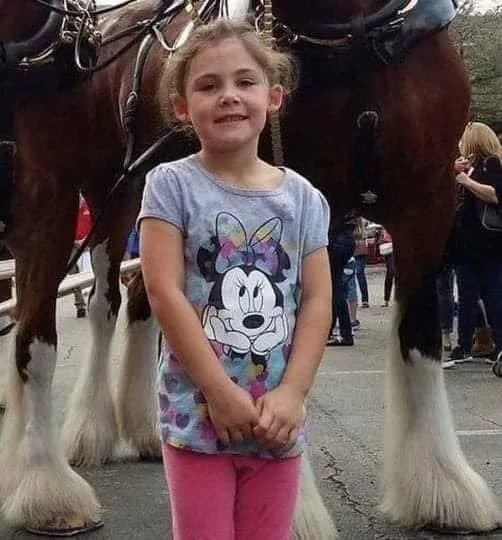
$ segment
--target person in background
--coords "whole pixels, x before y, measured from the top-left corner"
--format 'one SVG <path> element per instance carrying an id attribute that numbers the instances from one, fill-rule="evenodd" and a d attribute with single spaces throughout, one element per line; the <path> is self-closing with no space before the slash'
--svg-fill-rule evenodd
<path id="1" fill-rule="evenodd" d="M 454 314 L 455 307 L 454 296 L 454 272 L 453 267 L 450 263 L 445 262 L 439 272 L 436 283 L 438 295 L 441 327 L 442 336 L 443 352 L 452 352 L 452 344 L 451 337 L 453 332 Z"/>
<path id="2" fill-rule="evenodd" d="M 392 238 L 385 228 L 382 228 L 379 234 L 379 237 L 377 241 L 379 246 L 379 252 L 384 258 L 386 269 L 384 281 L 384 291 L 382 307 L 388 307 L 391 299 L 391 294 L 395 276 L 395 269 Z"/>
<path id="3" fill-rule="evenodd" d="M 124 255 L 123 260 L 129 260 L 134 259 L 139 257 L 139 235 L 138 230 L 135 225 L 131 230 L 128 236 L 126 245 L 126 249 Z M 134 278 L 141 270 L 135 270 L 128 272 L 121 272 L 121 281 L 127 288 L 131 282 Z"/>
<path id="4" fill-rule="evenodd" d="M 502 204 L 502 145 L 491 128 L 481 122 L 471 122 L 466 127 L 459 144 L 461 156 L 455 163 L 456 180 L 458 189 L 457 208 L 450 243 L 457 281 L 459 301 L 458 316 L 458 345 L 453 350 L 450 358 L 458 363 L 471 357 L 473 338 L 479 315 L 479 298 L 483 300 L 496 348 L 492 360 L 502 351 L 502 235 L 489 232 L 481 225 L 479 210 L 482 203 L 497 205 Z"/>
<path id="5" fill-rule="evenodd" d="M 356 276 L 361 295 L 361 308 L 369 308 L 369 298 L 367 281 L 365 272 L 367 263 L 368 251 L 368 245 L 366 225 L 366 220 L 359 216 L 356 221 L 355 229 L 354 233 L 356 245 L 354 254 L 356 265 Z M 354 313 L 354 320 L 357 320 L 356 313 Z"/>
<path id="6" fill-rule="evenodd" d="M 358 299 L 356 277 L 356 260 L 354 256 L 349 259 L 349 260 L 344 269 L 344 278 L 347 282 L 347 302 L 352 329 L 354 331 L 360 329 L 360 322 L 357 318 Z"/>
<path id="7" fill-rule="evenodd" d="M 80 247 L 83 241 L 91 230 L 92 222 L 91 214 L 87 204 L 83 196 L 79 193 L 79 205 L 75 236 L 74 246 L 72 251 L 71 258 L 75 254 Z M 83 293 L 82 288 L 79 286 L 73 289 L 74 300 L 77 318 L 82 318 L 86 316 L 86 302 Z M 79 263 L 83 259 L 84 255 L 83 253 L 81 257 L 68 273 L 71 274 L 75 274 L 80 272 Z"/>
<path id="8" fill-rule="evenodd" d="M 344 271 L 347 264 L 353 256 L 355 248 L 354 230 L 355 228 L 355 217 L 350 216 L 345 216 L 336 223 L 331 222 L 328 250 L 330 263 L 333 293 L 332 300 L 332 323 L 328 340 L 326 346 L 350 346 L 354 345 L 351 321 L 347 302 L 348 290 L 348 281 L 345 277 Z M 339 336 L 337 336 L 335 331 L 337 320 L 339 329 Z"/>

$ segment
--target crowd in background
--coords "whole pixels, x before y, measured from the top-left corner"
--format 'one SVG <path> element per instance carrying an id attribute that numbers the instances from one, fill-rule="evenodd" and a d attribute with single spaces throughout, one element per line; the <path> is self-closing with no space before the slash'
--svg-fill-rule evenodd
<path id="1" fill-rule="evenodd" d="M 454 222 L 437 276 L 438 300 L 445 360 L 442 366 L 446 368 L 477 358 L 483 358 L 490 364 L 502 358 L 502 145 L 493 130 L 481 122 L 472 122 L 467 125 L 459 145 L 460 154 L 455 163 L 456 203 Z M 371 247 L 373 260 L 376 254 L 385 265 L 382 308 L 389 306 L 395 274 L 393 239 L 382 226 L 367 221 L 360 217 L 347 216 L 331 228 L 329 251 L 334 282 L 333 323 L 327 346 L 354 346 L 353 331 L 361 327 L 357 317 L 358 300 L 356 282 L 359 286 L 361 308 L 369 307 L 368 289 L 364 273 Z M 455 326 L 455 316 L 459 320 Z"/>

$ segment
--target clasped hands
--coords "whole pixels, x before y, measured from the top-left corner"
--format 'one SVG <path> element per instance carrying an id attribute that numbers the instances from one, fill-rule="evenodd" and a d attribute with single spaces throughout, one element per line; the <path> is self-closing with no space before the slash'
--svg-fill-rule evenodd
<path id="1" fill-rule="evenodd" d="M 467 173 L 472 164 L 471 159 L 462 156 L 457 158 L 454 164 L 454 168 L 456 173 L 456 179 L 457 183 L 461 185 L 465 185 L 469 181 L 470 177 Z"/>
<path id="2" fill-rule="evenodd" d="M 304 396 L 292 386 L 283 384 L 254 400 L 248 392 L 231 381 L 225 390 L 206 395 L 209 415 L 218 437 L 223 444 L 240 443 L 246 440 L 256 440 L 263 448 L 287 451 L 293 447 L 298 437 L 298 431 L 305 417 L 304 402 Z"/>

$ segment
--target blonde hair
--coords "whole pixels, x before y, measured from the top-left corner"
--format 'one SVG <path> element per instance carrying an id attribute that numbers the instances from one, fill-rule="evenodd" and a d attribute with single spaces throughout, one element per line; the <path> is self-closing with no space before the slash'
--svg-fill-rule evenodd
<path id="1" fill-rule="evenodd" d="M 467 157 L 472 155 L 476 160 L 488 157 L 497 157 L 502 158 L 502 145 L 495 133 L 490 127 L 483 123 L 479 122 L 470 122 L 466 127 L 459 144 L 459 148 L 462 155 Z"/>
<path id="2" fill-rule="evenodd" d="M 356 240 L 361 240 L 366 239 L 366 230 L 364 218 L 360 216 L 359 215 L 356 219 L 354 233 Z"/>
<path id="3" fill-rule="evenodd" d="M 219 44 L 223 40 L 235 38 L 243 45 L 246 50 L 263 70 L 269 85 L 280 84 L 284 89 L 285 95 L 291 94 L 295 86 L 297 73 L 296 65 L 291 56 L 272 48 L 264 43 L 251 25 L 243 21 L 233 21 L 226 19 L 218 19 L 194 29 L 185 42 L 167 61 L 162 77 L 160 92 L 163 96 L 166 89 L 170 108 L 176 99 L 185 96 L 186 81 L 192 59 L 206 47 Z"/>

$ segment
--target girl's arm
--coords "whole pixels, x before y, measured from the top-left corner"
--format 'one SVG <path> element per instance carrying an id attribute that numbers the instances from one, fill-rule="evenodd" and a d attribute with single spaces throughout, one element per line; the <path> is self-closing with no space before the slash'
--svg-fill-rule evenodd
<path id="1" fill-rule="evenodd" d="M 297 431 L 304 418 L 304 401 L 310 390 L 319 364 L 323 354 L 331 323 L 331 280 L 327 248 L 320 248 L 310 254 L 303 259 L 301 298 L 289 360 L 281 384 L 274 390 L 260 397 L 257 401 L 260 418 L 258 426 L 254 429 L 254 433 L 265 446 L 287 448 L 295 443 L 297 436 Z"/>
<path id="2" fill-rule="evenodd" d="M 184 294 L 184 244 L 181 231 L 175 226 L 161 220 L 152 218 L 145 218 L 141 221 L 140 236 L 140 248 L 142 272 L 152 311 L 158 320 L 170 348 L 183 365 L 193 382 L 205 395 L 208 405 L 210 417 L 221 441 L 226 445 L 230 441 L 239 442 L 243 439 L 252 436 L 252 427 L 257 423 L 258 415 L 251 397 L 228 377 L 206 338 L 198 316 Z"/>
<path id="3" fill-rule="evenodd" d="M 300 306 L 296 322 L 292 347 L 286 370 L 281 384 L 290 386 L 298 391 L 305 398 L 310 390 L 319 364 L 325 349 L 326 342 L 331 324 L 332 309 L 331 294 L 331 276 L 328 256 L 326 247 L 317 250 L 305 257 L 302 264 L 302 289 Z"/>

